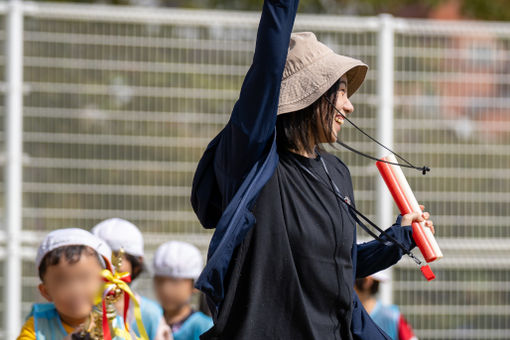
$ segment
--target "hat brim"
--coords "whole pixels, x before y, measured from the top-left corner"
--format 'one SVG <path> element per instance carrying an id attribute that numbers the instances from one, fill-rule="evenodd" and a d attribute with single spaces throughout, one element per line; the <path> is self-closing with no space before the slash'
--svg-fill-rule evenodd
<path id="1" fill-rule="evenodd" d="M 36 268 L 38 271 L 44 257 L 50 252 L 58 248 L 66 246 L 86 246 L 91 248 L 99 255 L 100 259 L 104 260 L 103 264 L 106 268 L 111 270 L 111 248 L 103 241 L 101 239 L 85 230 L 78 228 L 67 228 L 65 229 L 58 229 L 51 232 L 47 235 L 39 247 L 36 257 Z"/>
<path id="2" fill-rule="evenodd" d="M 278 115 L 300 110 L 307 107 L 312 104 L 318 99 L 345 74 L 348 80 L 348 97 L 355 93 L 364 81 L 366 74 L 368 70 L 368 66 L 359 60 L 344 56 L 339 55 L 332 52 L 327 54 L 320 59 L 297 72 L 282 80 L 278 110 Z"/>

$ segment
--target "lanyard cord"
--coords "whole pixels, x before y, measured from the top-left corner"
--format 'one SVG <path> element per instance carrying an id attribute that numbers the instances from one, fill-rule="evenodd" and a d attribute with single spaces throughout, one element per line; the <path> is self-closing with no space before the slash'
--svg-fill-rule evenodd
<path id="1" fill-rule="evenodd" d="M 418 167 L 414 165 L 402 156 L 398 154 L 378 141 L 363 130 L 348 118 L 331 102 L 329 98 L 325 97 L 326 101 L 332 106 L 334 110 L 338 113 L 354 127 L 364 135 L 371 140 L 380 146 L 393 154 L 398 158 L 405 162 L 407 164 L 401 164 L 379 159 L 375 157 L 369 155 L 357 150 L 338 140 L 336 142 L 345 148 L 357 154 L 372 160 L 379 161 L 389 164 L 414 169 L 421 171 L 424 176 L 427 172 L 431 170 L 429 166 Z"/>
<path id="2" fill-rule="evenodd" d="M 315 174 L 304 166 L 299 161 L 295 161 L 299 168 L 300 168 L 307 173 L 313 178 L 335 194 L 348 208 L 350 214 L 354 219 L 362 228 L 366 232 L 376 240 L 387 246 L 396 245 L 418 265 L 421 266 L 422 262 L 401 243 L 378 226 L 362 213 L 355 208 L 351 203 L 349 197 L 342 195 L 338 187 L 331 177 L 328 169 L 321 155 L 317 152 L 319 158 L 322 164 L 322 166 L 329 180 L 331 187 L 323 181 Z M 373 227 L 379 232 L 391 241 L 385 241 L 371 230 L 358 218 L 360 217 Z"/>

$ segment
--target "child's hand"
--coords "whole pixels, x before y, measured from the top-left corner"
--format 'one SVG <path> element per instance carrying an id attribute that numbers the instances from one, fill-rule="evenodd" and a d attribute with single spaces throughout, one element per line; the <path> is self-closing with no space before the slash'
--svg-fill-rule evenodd
<path id="1" fill-rule="evenodd" d="M 90 335 L 88 333 L 84 336 L 82 336 L 83 327 L 78 327 L 73 333 L 66 336 L 63 340 L 85 340 L 90 339 Z"/>
<path id="2" fill-rule="evenodd" d="M 63 339 L 64 340 L 90 340 L 92 339 L 90 333 L 85 333 L 84 337 L 82 334 L 83 328 L 79 327 L 71 334 L 70 334 Z"/>
<path id="3" fill-rule="evenodd" d="M 430 228 L 433 234 L 435 233 L 434 224 L 433 226 L 433 221 L 429 220 L 430 216 L 431 215 L 427 212 L 423 212 L 423 214 L 417 213 L 412 213 L 406 214 L 402 217 L 401 224 L 403 226 L 408 226 L 412 224 L 414 222 L 423 222 L 426 227 Z M 420 207 L 423 211 L 425 207 L 421 204 Z"/>
<path id="4" fill-rule="evenodd" d="M 92 338 L 88 332 L 84 336 L 82 336 L 82 332 L 91 330 L 93 326 L 93 319 L 91 315 L 90 320 L 90 322 L 87 322 L 81 325 L 74 329 L 73 333 L 67 336 L 62 340 L 88 340 Z"/>

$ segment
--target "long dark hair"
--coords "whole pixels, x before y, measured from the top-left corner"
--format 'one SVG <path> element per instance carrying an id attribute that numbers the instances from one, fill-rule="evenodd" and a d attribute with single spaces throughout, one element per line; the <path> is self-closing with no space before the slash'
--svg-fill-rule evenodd
<path id="1" fill-rule="evenodd" d="M 277 118 L 276 129 L 276 134 L 277 146 L 279 150 L 303 150 L 308 153 L 312 154 L 316 145 L 322 142 L 319 138 L 322 136 L 330 137 L 332 133 L 332 125 L 334 118 L 334 108 L 327 102 L 326 97 L 333 103 L 336 103 L 337 95 L 340 85 L 340 78 L 322 96 L 309 106 L 300 110 L 279 115 Z"/>

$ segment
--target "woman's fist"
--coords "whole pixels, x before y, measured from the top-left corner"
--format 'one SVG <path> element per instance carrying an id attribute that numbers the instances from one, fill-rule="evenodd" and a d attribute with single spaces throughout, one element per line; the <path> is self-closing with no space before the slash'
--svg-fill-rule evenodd
<path id="1" fill-rule="evenodd" d="M 403 226 L 408 226 L 412 224 L 414 222 L 423 222 L 426 227 L 430 228 L 433 234 L 435 233 L 433 222 L 430 219 L 429 221 L 430 215 L 428 212 L 423 212 L 422 214 L 414 212 L 407 214 L 403 215 L 401 222 L 402 227 Z M 425 207 L 421 204 L 420 207 L 423 211 Z"/>

